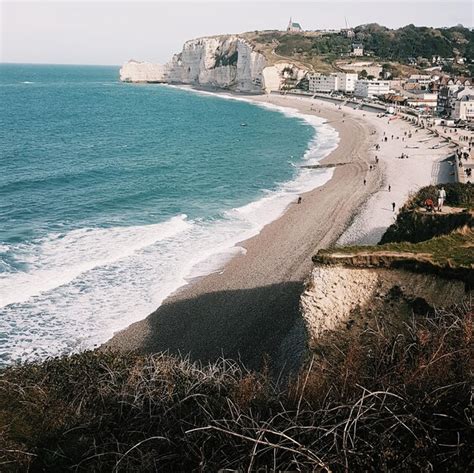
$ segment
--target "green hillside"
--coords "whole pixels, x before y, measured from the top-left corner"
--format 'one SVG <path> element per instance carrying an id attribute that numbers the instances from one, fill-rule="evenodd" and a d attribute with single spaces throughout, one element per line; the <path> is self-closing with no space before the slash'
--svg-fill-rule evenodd
<path id="1" fill-rule="evenodd" d="M 268 31 L 245 33 L 244 37 L 254 44 L 257 50 L 264 52 L 271 63 L 286 59 L 303 64 L 311 69 L 321 72 L 338 71 L 335 61 L 349 56 L 353 42 L 359 42 L 364 45 L 365 53 L 374 59 L 388 63 L 412 64 L 413 59 L 426 59 L 424 66 L 428 67 L 433 56 L 444 58 L 466 57 L 466 65 L 450 64 L 444 68 L 460 74 L 473 74 L 473 66 L 471 62 L 474 58 L 474 32 L 460 25 L 448 28 L 417 27 L 413 25 L 409 25 L 393 30 L 377 24 L 358 25 L 354 30 L 355 38 L 348 38 L 340 34 L 319 32 L 288 33 L 279 31 Z"/>

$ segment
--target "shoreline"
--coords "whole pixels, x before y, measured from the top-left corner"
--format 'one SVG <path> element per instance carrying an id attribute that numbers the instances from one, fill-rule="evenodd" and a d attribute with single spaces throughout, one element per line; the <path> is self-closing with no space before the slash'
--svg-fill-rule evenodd
<path id="1" fill-rule="evenodd" d="M 172 354 L 189 354 L 192 360 L 210 361 L 223 356 L 241 360 L 249 368 L 260 368 L 267 355 L 273 367 L 290 371 L 298 368 L 306 350 L 306 337 L 304 323 L 299 314 L 299 300 L 305 279 L 309 276 L 312 266 L 311 258 L 318 249 L 335 244 L 346 233 L 363 220 L 363 212 L 370 212 L 370 203 L 386 183 L 391 164 L 380 156 L 380 164 L 375 166 L 374 145 L 382 139 L 382 122 L 374 113 L 348 109 L 307 98 L 280 96 L 236 96 L 257 104 L 296 109 L 300 113 L 324 118 L 338 133 L 340 140 L 337 147 L 318 163 L 333 166 L 333 176 L 323 185 L 301 195 L 303 199 L 302 204 L 290 205 L 279 218 L 264 226 L 258 234 L 238 244 L 245 252 L 231 258 L 219 272 L 193 279 L 165 299 L 157 310 L 144 319 L 115 334 L 101 347 L 129 351 L 149 352 L 166 351 Z M 382 224 L 387 223 L 387 218 L 381 218 Z M 374 116 L 366 119 L 366 113 Z"/>

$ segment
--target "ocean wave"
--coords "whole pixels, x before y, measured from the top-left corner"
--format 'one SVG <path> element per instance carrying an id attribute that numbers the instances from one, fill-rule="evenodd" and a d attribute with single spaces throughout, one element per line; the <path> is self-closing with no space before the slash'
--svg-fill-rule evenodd
<path id="1" fill-rule="evenodd" d="M 333 169 L 295 169 L 294 179 L 280 184 L 275 190 L 264 192 L 258 200 L 222 213 L 218 219 L 190 221 L 183 215 L 178 215 L 163 223 L 130 227 L 84 228 L 64 233 L 49 234 L 47 238 L 13 249 L 27 270 L 0 274 L 0 331 L 6 335 L 0 346 L 0 362 L 7 363 L 17 360 L 36 359 L 93 347 L 106 341 L 116 332 L 145 317 L 154 310 L 173 292 L 194 278 L 222 270 L 226 262 L 234 256 L 245 252 L 239 243 L 259 233 L 265 225 L 278 218 L 297 196 L 322 185 L 332 177 Z M 308 165 L 324 159 L 338 144 L 337 132 L 320 118 L 302 114 L 294 110 L 244 99 L 211 94 L 225 99 L 242 100 L 304 120 L 316 129 L 315 138 L 310 142 L 303 158 Z"/>
<path id="2" fill-rule="evenodd" d="M 165 223 L 135 227 L 91 228 L 84 228 L 68 232 L 51 234 L 38 241 L 8 249 L 15 252 L 21 263 L 27 266 L 28 270 L 10 273 L 6 272 L 0 274 L 0 308 L 12 304 L 24 302 L 32 297 L 68 283 L 83 273 L 126 257 L 138 250 L 160 240 L 172 237 L 189 226 L 185 215 L 173 217 Z"/>

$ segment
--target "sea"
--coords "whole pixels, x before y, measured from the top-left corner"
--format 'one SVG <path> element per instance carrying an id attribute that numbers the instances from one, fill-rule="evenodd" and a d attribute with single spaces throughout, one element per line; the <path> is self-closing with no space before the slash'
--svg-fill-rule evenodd
<path id="1" fill-rule="evenodd" d="M 196 277 L 220 270 L 228 259 L 244 250 L 237 243 L 257 234 L 266 224 L 279 217 L 299 194 L 324 184 L 332 175 L 332 169 L 301 169 L 300 165 L 316 163 L 337 146 L 338 134 L 320 118 L 301 115 L 294 110 L 253 103 L 245 99 L 156 84 L 128 84 L 118 81 L 119 67 L 91 66 L 0 64 L 0 365 L 45 358 L 96 347 L 122 329 L 152 313 L 167 296 Z"/>

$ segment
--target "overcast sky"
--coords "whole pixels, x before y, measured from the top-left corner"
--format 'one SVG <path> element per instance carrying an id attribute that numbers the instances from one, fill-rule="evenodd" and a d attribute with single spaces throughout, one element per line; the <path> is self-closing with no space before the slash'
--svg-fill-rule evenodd
<path id="1" fill-rule="evenodd" d="M 131 58 L 165 63 L 172 54 L 179 51 L 185 40 L 200 36 L 268 29 L 285 29 L 290 15 L 306 29 L 344 28 L 346 17 L 350 26 L 374 22 L 393 28 L 409 24 L 429 26 L 451 26 L 461 23 L 469 27 L 473 26 L 473 1 L 456 1 L 403 0 L 396 2 L 389 0 L 366 2 L 356 0 L 348 1 L 294 1 L 278 2 L 263 0 L 250 2 L 225 0 L 203 2 L 198 0 L 184 1 L 135 1 L 119 2 L 111 0 L 98 1 L 8 1 L 0 0 L 0 62 L 92 64 L 120 64 Z"/>

